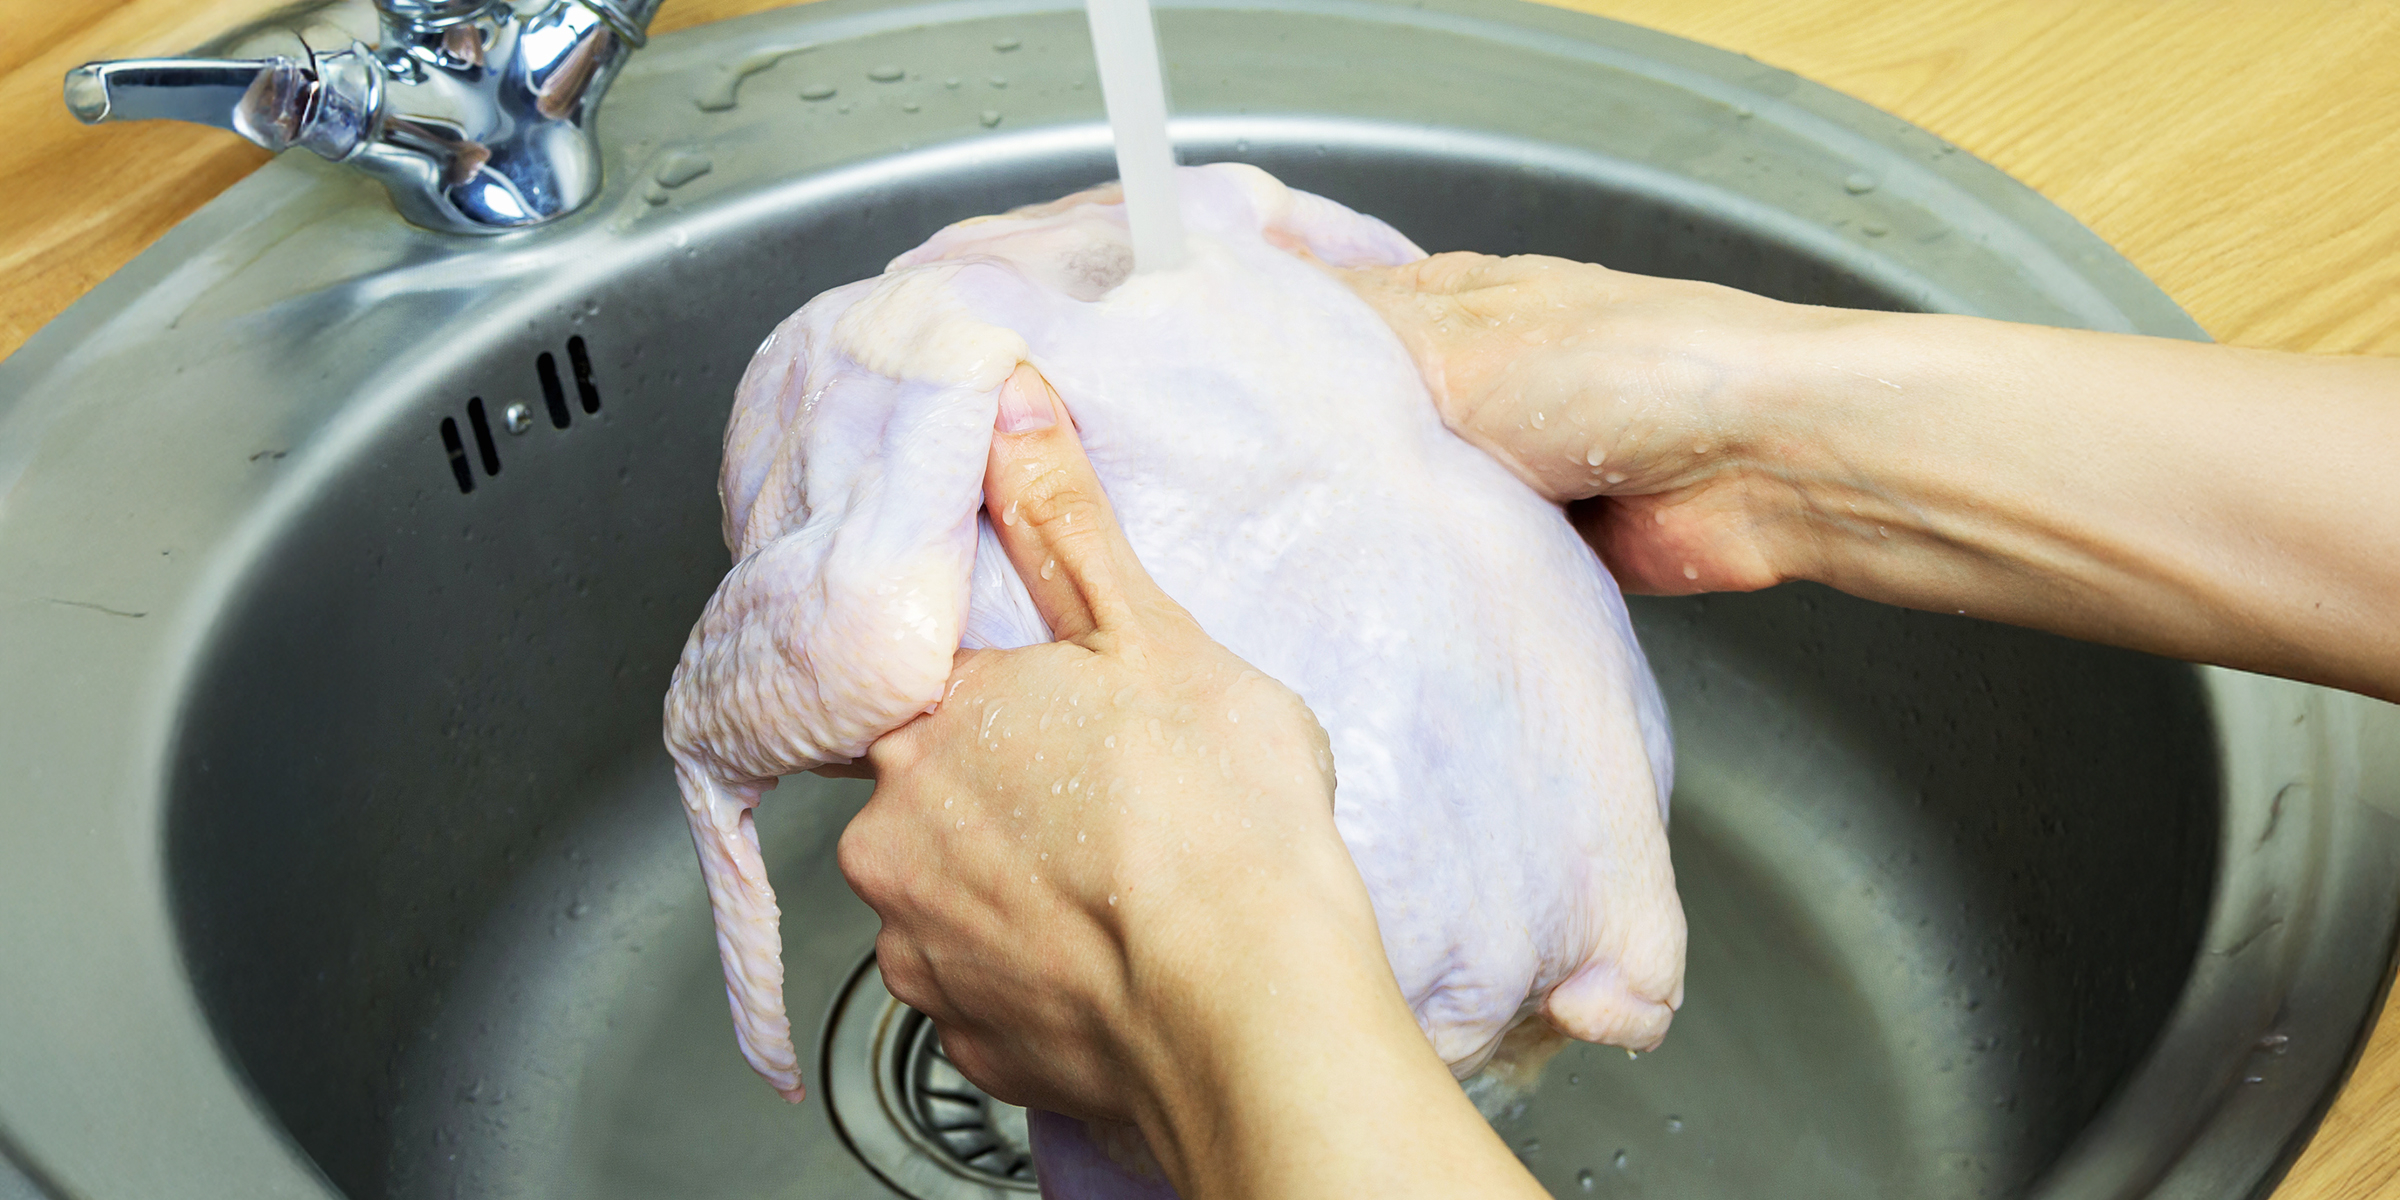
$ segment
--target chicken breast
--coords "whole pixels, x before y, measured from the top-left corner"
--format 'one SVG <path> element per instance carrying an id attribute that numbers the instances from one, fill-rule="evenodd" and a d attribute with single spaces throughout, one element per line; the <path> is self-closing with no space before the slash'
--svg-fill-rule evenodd
<path id="1" fill-rule="evenodd" d="M 850 760 L 937 700 L 957 646 L 1026 646 L 1050 636 L 978 509 L 999 384 L 1029 361 L 1060 391 L 1140 560 L 1214 638 L 1303 697 L 1331 737 L 1338 780 L 1336 820 L 1372 895 L 1394 973 L 1434 1048 L 1462 1079 L 1484 1069 L 1528 1016 L 1571 1037 L 1645 1049 L 1660 1040 L 1680 999 L 1685 932 L 1664 835 L 1672 757 L 1664 709 L 1613 581 L 1557 508 L 1444 426 L 1409 354 L 1373 310 L 1295 250 L 1337 265 L 1400 264 L 1423 253 L 1387 225 L 1234 164 L 1178 172 L 1190 261 L 1173 271 L 1132 275 L 1127 223 L 1113 188 L 948 228 L 874 278 L 825 292 L 775 329 L 746 372 L 727 433 L 722 478 L 726 539 L 736 561 L 690 637 L 666 703 L 666 733 L 708 884 L 737 1034 L 751 1065 L 789 1099 L 803 1091 L 782 993 L 777 914 L 749 814 L 778 776 Z M 1518 1033 L 1507 1056 L 1519 1071 L 1538 1068 L 1543 1039 Z"/>

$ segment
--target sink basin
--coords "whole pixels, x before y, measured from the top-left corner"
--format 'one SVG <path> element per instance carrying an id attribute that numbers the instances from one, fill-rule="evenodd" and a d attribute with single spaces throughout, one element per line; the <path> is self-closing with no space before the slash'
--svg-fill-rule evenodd
<path id="1" fill-rule="evenodd" d="M 712 483 L 731 389 L 761 336 L 814 292 L 868 274 L 946 221 L 1057 195 L 1113 174 L 1080 11 L 1039 2 L 821 3 L 659 37 L 607 100 L 608 189 L 593 208 L 546 228 L 489 240 L 451 240 L 402 225 L 371 182 L 289 155 L 230 190 L 0 367 L 0 1191 L 87 1197 L 1023 1197 L 1021 1114 L 971 1091 L 873 976 L 874 917 L 845 890 L 830 853 L 864 786 L 794 779 L 759 814 L 782 904 L 795 1029 L 815 1039 L 807 1104 L 783 1106 L 742 1065 L 726 1020 L 706 904 L 658 735 L 659 704 L 682 638 L 725 567 Z M 2270 1185 L 2339 1083 L 2386 981 L 2400 900 L 2392 711 L 2350 695 L 1794 588 L 1633 605 L 1680 738 L 1673 846 L 1693 931 L 1688 1005 L 1663 1049 L 1641 1057 L 1577 1046 L 1496 1127 L 1560 1196 L 2243 1197 Z M 1547 252 L 1827 304 L 1956 312 L 2183 338 L 2201 332 L 2126 262 L 2042 199 L 1921 130 L 1754 62 L 1610 22 L 1496 0 L 1169 4 L 1160 13 L 1186 161 L 1239 159 L 1388 219 L 1428 248 Z"/>

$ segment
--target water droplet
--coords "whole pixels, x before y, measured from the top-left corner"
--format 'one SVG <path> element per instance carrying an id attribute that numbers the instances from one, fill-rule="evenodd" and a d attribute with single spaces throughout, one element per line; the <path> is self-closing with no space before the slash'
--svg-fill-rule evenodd
<path id="1" fill-rule="evenodd" d="M 834 85 L 822 83 L 814 83 L 804 87 L 800 93 L 801 98 L 808 101 L 820 101 L 831 98 L 837 94 L 837 89 Z"/>
<path id="2" fill-rule="evenodd" d="M 1087 841 L 1087 833 L 1084 831 L 1079 831 L 1077 840 L 1079 844 Z"/>
<path id="3" fill-rule="evenodd" d="M 590 906 L 582 900 L 577 900 L 570 905 L 567 910 L 567 916 L 571 919 L 578 920 L 589 912 Z"/>
<path id="4" fill-rule="evenodd" d="M 1844 187 L 1851 194 L 1863 194 L 1873 191 L 1878 185 L 1875 178 L 1864 172 L 1854 172 L 1845 178 Z"/>
<path id="5" fill-rule="evenodd" d="M 1048 558 L 1039 571 L 1040 578 L 1046 581 L 1054 578 L 1056 573 L 1057 565 L 1055 558 Z"/>
<path id="6" fill-rule="evenodd" d="M 906 72 L 900 66 L 887 64 L 873 67 L 868 70 L 867 76 L 870 80 L 878 82 L 895 82 L 904 78 Z"/>
<path id="7" fill-rule="evenodd" d="M 1619 1170 L 1626 1170 L 1629 1165 L 1629 1155 L 1626 1150 L 1620 1149 L 1612 1156 L 1612 1165 Z"/>
<path id="8" fill-rule="evenodd" d="M 1743 105 L 1737 105 L 1734 109 L 1734 115 L 1739 119 L 1748 119 L 1754 116 L 1754 112 L 1749 106 Z"/>
<path id="9" fill-rule="evenodd" d="M 852 111 L 854 106 L 850 101 L 845 101 L 837 105 L 836 111 L 840 114 L 846 114 Z"/>
<path id="10" fill-rule="evenodd" d="M 1629 1060 L 1637 1060 L 1640 1056 L 1640 1052 L 1627 1048 L 1626 1053 Z M 1686 570 L 1687 574 L 1687 578 L 1695 577 L 1697 573 L 1687 566 Z"/>
<path id="11" fill-rule="evenodd" d="M 722 69 L 713 82 L 694 97 L 695 105 L 704 112 L 717 112 L 731 110 L 737 106 L 739 89 L 747 79 L 774 66 L 785 58 L 812 50 L 814 45 L 802 44 L 769 47 L 749 55 Z"/>
<path id="12" fill-rule="evenodd" d="M 1587 1168 L 1579 1171 L 1576 1176 L 1576 1183 L 1581 1190 L 1592 1191 L 1596 1189 L 1596 1178 L 1593 1172 Z"/>
<path id="13" fill-rule="evenodd" d="M 1586 452 L 1585 461 L 1588 466 L 1599 467 L 1606 459 L 1607 453 L 1605 447 L 1598 445 L 1594 445 Z"/>
<path id="14" fill-rule="evenodd" d="M 1867 222 L 1862 224 L 1861 231 L 1869 237 L 1882 237 L 1889 233 L 1888 227 L 1878 222 Z"/>
<path id="15" fill-rule="evenodd" d="M 1018 523 L 1019 505 L 1018 501 L 1011 501 L 1005 508 L 1002 516 L 1004 525 L 1012 527 Z"/>
<path id="16" fill-rule="evenodd" d="M 1015 51 L 1021 47 L 1022 41 L 1018 38 L 1012 36 L 998 39 L 992 44 L 992 48 L 995 52 L 1004 53 Z"/>
<path id="17" fill-rule="evenodd" d="M 1546 414 L 1540 411 L 1536 411 L 1531 415 L 1530 422 L 1532 427 L 1538 430 L 1544 428 L 1546 424 Z"/>
<path id="18" fill-rule="evenodd" d="M 952 807 L 954 803 L 954 799 L 945 799 L 943 806 L 945 810 Z"/>
<path id="19" fill-rule="evenodd" d="M 2281 1033 L 2271 1033 L 2260 1038 L 2256 1044 L 2259 1049 L 2271 1054 L 2280 1055 L 2287 1053 L 2291 1040 L 2289 1036 Z"/>
<path id="20" fill-rule="evenodd" d="M 1687 563 L 1682 568 L 1683 575 L 1687 580 L 1695 581 L 1700 577 L 1695 565 Z M 1633 1051 L 1628 1051 L 1629 1057 L 1638 1057 Z"/>
<path id="21" fill-rule="evenodd" d="M 1666 1118 L 1665 1127 L 1668 1133 L 1679 1133 L 1685 1128 L 1685 1123 L 1680 1116 L 1671 1115 Z"/>
<path id="22" fill-rule="evenodd" d="M 1541 1150 L 1541 1145 L 1538 1139 L 1528 1139 L 1521 1144 L 1521 1153 L 1528 1155 L 1536 1154 Z"/>
<path id="23" fill-rule="evenodd" d="M 1118 690 L 1110 699 L 1113 706 L 1124 706 L 1132 697 L 1136 689 L 1129 686 Z"/>
<path id="24" fill-rule="evenodd" d="M 995 89 L 1005 89 L 1008 85 L 1008 81 L 1004 76 L 993 75 L 988 78 L 989 86 Z"/>
<path id="25" fill-rule="evenodd" d="M 915 113 L 921 110 L 920 102 L 912 100 L 902 102 L 902 110 L 907 113 Z"/>
<path id="26" fill-rule="evenodd" d="M 1118 896 L 1112 893 L 1108 898 L 1108 902 L 1110 906 L 1116 906 L 1118 902 Z"/>
<path id="27" fill-rule="evenodd" d="M 675 188 L 708 173 L 713 167 L 713 162 L 707 155 L 688 150 L 678 150 L 665 157 L 655 169 L 653 178 L 662 188 Z"/>
<path id="28" fill-rule="evenodd" d="M 1229 723 L 1238 723 L 1240 719 L 1240 715 L 1238 710 L 1229 709 L 1226 715 Z"/>
<path id="29" fill-rule="evenodd" d="M 957 77 L 949 77 L 944 80 L 944 87 L 951 89 L 955 89 L 961 86 L 961 79 Z"/>
<path id="30" fill-rule="evenodd" d="M 1116 745 L 1116 737 L 1112 734 L 1104 738 L 1104 748 L 1114 749 Z"/>
<path id="31" fill-rule="evenodd" d="M 965 819 L 961 818 L 957 823 L 957 827 L 961 829 L 965 828 L 967 823 Z"/>
<path id="32" fill-rule="evenodd" d="M 1623 472 L 1607 472 L 1604 478 L 1605 482 L 1612 484 L 1620 484 L 1626 481 L 1627 477 Z"/>
<path id="33" fill-rule="evenodd" d="M 2263 1076 L 2253 1075 L 2244 1077 L 2243 1082 L 2246 1085 L 2259 1085 L 2265 1082 Z"/>
<path id="34" fill-rule="evenodd" d="M 987 109 L 980 114 L 980 121 L 983 127 L 992 128 L 1001 123 L 1003 116 L 999 111 Z"/>
<path id="35" fill-rule="evenodd" d="M 1568 1084 L 1571 1086 L 1579 1086 L 1580 1082 L 1580 1078 L 1579 1074 L 1570 1074 L 1568 1077 Z"/>

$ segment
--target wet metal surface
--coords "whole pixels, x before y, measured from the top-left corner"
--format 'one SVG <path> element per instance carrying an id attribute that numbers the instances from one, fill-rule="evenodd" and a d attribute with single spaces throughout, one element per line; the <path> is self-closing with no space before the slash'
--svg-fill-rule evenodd
<path id="1" fill-rule="evenodd" d="M 824 3 L 661 37 L 624 71 L 607 109 L 608 185 L 591 209 L 538 231 L 467 243 L 408 228 L 364 179 L 281 160 L 226 194 L 0 367 L 0 974 L 0 1151 L 81 1196 L 891 1196 L 827 1118 L 819 1060 L 805 1105 L 781 1105 L 734 1052 L 702 893 L 657 732 L 660 696 L 689 623 L 725 568 L 712 486 L 731 388 L 764 332 L 818 290 L 871 273 L 944 221 L 1062 194 L 1111 171 L 1079 10 L 1000 4 Z M 1680 738 L 1674 852 L 1694 931 L 1688 1007 L 1658 1053 L 1571 1049 L 1501 1130 L 1554 1193 L 1632 1196 L 2245 1196 L 2274 1170 L 2338 1077 L 2384 978 L 2400 884 L 2387 778 L 2363 765 L 2389 714 L 2355 698 L 1797 588 L 1634 606 Z M 2199 332 L 2127 264 L 2042 200 L 1920 131 L 1758 64 L 1584 16 L 1491 2 L 1398 8 L 1323 2 L 1161 11 L 1186 161 L 1239 158 L 1390 220 L 1430 249 L 1537 250 L 1820 303 L 1943 310 L 2184 337 Z M 862 786 L 793 780 L 759 814 L 781 898 L 795 1022 L 823 1019 L 873 941 L 874 922 L 833 870 L 831 848 Z"/>

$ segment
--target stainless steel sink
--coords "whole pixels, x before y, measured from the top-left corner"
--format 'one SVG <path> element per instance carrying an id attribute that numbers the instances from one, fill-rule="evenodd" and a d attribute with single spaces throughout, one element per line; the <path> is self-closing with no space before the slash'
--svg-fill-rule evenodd
<path id="1" fill-rule="evenodd" d="M 822 1021 L 809 1103 L 784 1107 L 741 1064 L 725 1021 L 706 908 L 658 738 L 659 701 L 683 634 L 723 569 L 712 478 L 731 387 L 762 334 L 817 290 L 867 274 L 945 221 L 1055 195 L 1111 173 L 1081 15 L 1046 2 L 822 3 L 661 37 L 626 70 L 602 116 L 609 184 L 594 208 L 535 232 L 456 241 L 405 226 L 371 182 L 292 156 L 234 187 L 0 366 L 0 1183 L 79 1197 L 1012 1196 L 1009 1112 L 951 1088 L 934 1044 L 883 998 L 866 963 L 875 926 L 830 861 L 860 786 L 797 780 L 763 810 L 799 1024 Z M 2400 900 L 2400 722 L 2357 697 L 1795 588 L 1635 606 L 1681 740 L 1674 845 L 1693 930 L 1688 1007 L 1657 1054 L 1574 1049 L 1498 1127 L 1554 1192 L 1630 1196 L 2247 1196 L 2268 1186 L 2338 1083 L 2386 980 Z M 1389 219 L 1427 247 L 1557 253 L 1821 303 L 1951 311 L 2189 338 L 2201 332 L 2123 259 L 2042 199 L 1920 130 L 1760 64 L 1621 25 L 1502 1 L 1173 3 L 1161 17 L 1187 160 L 1242 159 Z"/>

